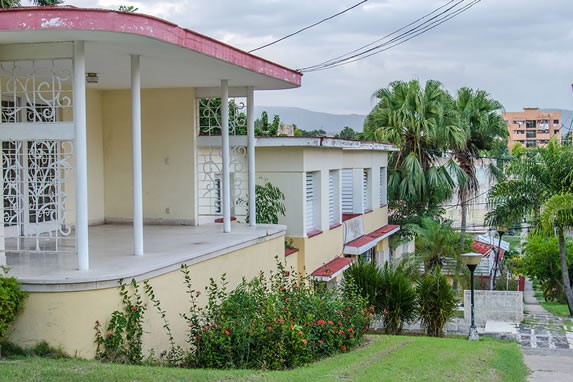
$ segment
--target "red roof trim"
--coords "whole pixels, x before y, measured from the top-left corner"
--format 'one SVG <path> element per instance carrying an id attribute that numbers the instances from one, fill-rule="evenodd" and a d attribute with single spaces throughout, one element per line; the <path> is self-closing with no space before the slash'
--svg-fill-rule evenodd
<path id="1" fill-rule="evenodd" d="M 345 244 L 347 246 L 356 247 L 360 247 L 373 241 L 401 227 L 398 225 L 386 225 L 368 234 L 362 236 Z"/>
<path id="2" fill-rule="evenodd" d="M 299 249 L 297 248 L 285 248 L 285 257 L 286 257 L 295 253 L 299 252 Z"/>
<path id="3" fill-rule="evenodd" d="M 342 270 L 350 265 L 354 259 L 352 258 L 339 257 L 331 261 L 315 270 L 311 275 L 315 277 L 332 278 L 333 277 Z"/>
<path id="4" fill-rule="evenodd" d="M 203 54 L 244 68 L 297 86 L 301 85 L 301 73 L 253 55 L 211 38 L 181 27 L 162 19 L 147 15 L 103 9 L 91 9 L 57 6 L 59 7 L 25 7 L 4 9 L 0 9 L 0 31 L 71 30 L 102 31 L 120 33 L 127 33 L 149 37 L 198 52 Z"/>

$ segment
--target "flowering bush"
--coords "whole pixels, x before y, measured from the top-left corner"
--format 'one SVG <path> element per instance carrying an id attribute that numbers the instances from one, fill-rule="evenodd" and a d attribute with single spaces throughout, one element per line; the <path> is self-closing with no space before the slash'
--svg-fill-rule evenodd
<path id="1" fill-rule="evenodd" d="M 372 313 L 363 298 L 359 296 L 351 285 L 346 285 L 344 289 L 334 290 L 321 289 L 313 291 L 297 274 L 288 272 L 280 263 L 278 269 L 267 278 L 262 274 L 251 281 L 244 280 L 236 289 L 227 294 L 224 282 L 220 286 L 212 280 L 208 290 L 209 303 L 202 309 L 195 303 L 199 292 L 192 289 L 190 283 L 186 283 L 191 301 L 191 309 L 185 316 L 190 328 L 188 339 L 191 350 L 186 358 L 189 367 L 279 369 L 292 368 L 340 351 L 346 351 L 360 343 L 367 329 Z"/>
<path id="2" fill-rule="evenodd" d="M 24 301 L 28 294 L 27 292 L 21 290 L 19 281 L 16 278 L 7 276 L 8 269 L 5 267 L 0 267 L 0 338 L 6 335 L 11 325 L 15 320 L 18 312 L 23 307 Z"/>

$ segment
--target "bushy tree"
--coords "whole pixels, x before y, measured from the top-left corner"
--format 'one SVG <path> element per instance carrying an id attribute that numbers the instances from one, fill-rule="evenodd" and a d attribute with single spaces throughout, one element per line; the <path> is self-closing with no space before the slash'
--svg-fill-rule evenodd
<path id="1" fill-rule="evenodd" d="M 442 337 L 444 334 L 444 329 L 448 320 L 454 316 L 457 302 L 455 292 L 444 275 L 442 275 L 439 268 L 436 268 L 425 274 L 422 278 L 417 281 L 416 290 L 418 298 L 418 315 L 422 325 L 425 329 L 428 336 L 437 337 Z"/>

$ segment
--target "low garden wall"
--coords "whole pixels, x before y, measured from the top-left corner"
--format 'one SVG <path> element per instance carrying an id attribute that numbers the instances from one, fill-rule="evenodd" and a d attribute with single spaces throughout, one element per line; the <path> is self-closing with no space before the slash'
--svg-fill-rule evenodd
<path id="1" fill-rule="evenodd" d="M 474 290 L 475 318 L 475 322 L 478 327 L 483 327 L 488 320 L 504 321 L 518 323 L 523 320 L 523 292 L 517 291 L 500 291 Z M 471 318 L 471 290 L 464 290 L 464 316 L 467 323 Z"/>

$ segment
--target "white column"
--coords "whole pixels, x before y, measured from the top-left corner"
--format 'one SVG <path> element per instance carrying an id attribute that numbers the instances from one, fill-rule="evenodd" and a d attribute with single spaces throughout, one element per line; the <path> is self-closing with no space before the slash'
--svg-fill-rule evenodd
<path id="1" fill-rule="evenodd" d="M 86 108 L 85 67 L 85 46 L 83 41 L 75 41 L 73 52 L 73 69 L 74 73 L 73 84 L 74 110 L 75 142 L 75 181 L 76 215 L 76 242 L 78 254 L 78 266 L 79 270 L 89 270 L 88 223 L 87 167 Z"/>
<path id="2" fill-rule="evenodd" d="M 230 153 L 229 130 L 229 118 L 228 87 L 228 80 L 221 80 L 221 104 L 222 124 L 221 128 L 222 134 L 222 151 L 223 173 L 223 214 L 224 232 L 226 233 L 231 232 L 231 218 L 230 213 L 231 209 L 230 202 L 231 204 L 230 195 L 231 191 L 230 182 Z"/>
<path id="3" fill-rule="evenodd" d="M 255 118 L 254 113 L 254 87 L 249 86 L 247 90 L 247 124 L 248 146 L 248 192 L 249 198 L 248 202 L 249 212 L 249 222 L 252 227 L 256 227 L 256 198 L 255 185 L 256 181 L 255 160 L 255 131 L 254 122 Z"/>
<path id="4" fill-rule="evenodd" d="M 141 89 L 140 66 L 140 55 L 131 55 L 131 95 L 132 107 L 131 111 L 132 143 L 132 161 L 133 183 L 133 220 L 134 242 L 134 254 L 137 256 L 143 256 L 143 211 L 142 188 L 142 160 L 141 137 Z"/>

